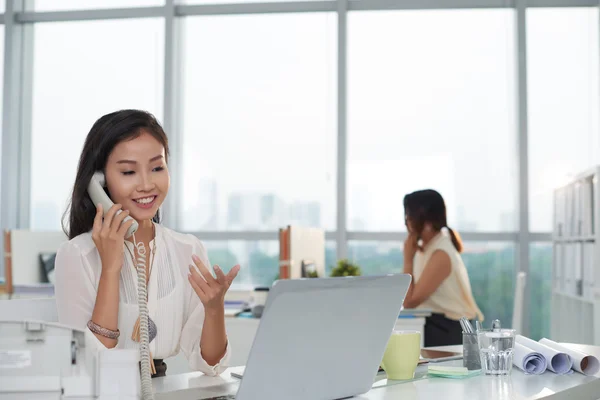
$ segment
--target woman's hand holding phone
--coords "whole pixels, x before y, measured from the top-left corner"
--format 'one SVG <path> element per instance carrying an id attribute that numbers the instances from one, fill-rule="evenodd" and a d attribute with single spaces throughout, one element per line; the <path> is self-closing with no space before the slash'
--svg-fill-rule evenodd
<path id="1" fill-rule="evenodd" d="M 408 261 L 412 262 L 417 251 L 419 247 L 418 244 L 418 237 L 414 234 L 409 232 L 408 236 L 404 243 L 404 247 L 403 251 L 405 263 Z"/>
<path id="2" fill-rule="evenodd" d="M 119 273 L 123 264 L 123 256 L 124 250 L 123 246 L 127 230 L 135 221 L 133 218 L 122 224 L 123 220 L 130 214 L 128 210 L 118 213 L 122 206 L 118 204 L 113 205 L 103 216 L 104 212 L 102 204 L 98 204 L 92 230 L 92 238 L 99 252 L 102 264 L 102 273 Z"/>

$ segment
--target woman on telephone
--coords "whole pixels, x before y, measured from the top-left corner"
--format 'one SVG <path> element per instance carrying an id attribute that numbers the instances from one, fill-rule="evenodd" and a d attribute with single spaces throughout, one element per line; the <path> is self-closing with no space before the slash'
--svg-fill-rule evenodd
<path id="1" fill-rule="evenodd" d="M 136 272 L 140 257 L 144 259 L 143 251 L 132 243 L 134 239 L 145 249 L 149 346 L 153 376 L 165 376 L 166 367 L 162 359 L 178 354 L 181 348 L 191 368 L 209 375 L 218 375 L 225 369 L 230 352 L 224 321 L 224 296 L 240 268 L 236 265 L 226 274 L 217 266 L 213 267 L 215 278 L 209 270 L 210 266 L 205 247 L 195 236 L 178 233 L 160 225 L 160 207 L 168 193 L 170 179 L 167 164 L 169 151 L 167 137 L 161 126 L 151 114 L 136 110 L 122 110 L 103 116 L 94 124 L 86 138 L 79 162 L 70 204 L 63 221 L 63 227 L 70 240 L 61 246 L 56 256 L 56 298 L 60 322 L 86 331 L 87 338 L 97 350 L 107 348 L 138 349 L 140 340 L 140 327 L 138 301 L 138 276 Z M 114 204 L 95 204 L 90 197 L 92 185 L 102 183 L 91 180 L 98 171 L 102 172 L 106 185 L 105 190 Z M 127 230 L 137 222 L 137 230 L 132 237 L 128 237 Z"/>
<path id="2" fill-rule="evenodd" d="M 421 190 L 406 195 L 404 199 L 405 219 L 408 232 L 408 237 L 404 244 L 404 272 L 412 275 L 413 279 L 404 302 L 404 308 L 425 308 L 433 310 L 433 314 L 425 319 L 424 346 L 437 346 L 462 344 L 462 330 L 458 319 L 464 316 L 470 319 L 478 318 L 482 322 L 483 316 L 473 297 L 467 271 L 460 255 L 463 247 L 459 235 L 447 226 L 445 204 L 441 195 L 435 190 Z"/>

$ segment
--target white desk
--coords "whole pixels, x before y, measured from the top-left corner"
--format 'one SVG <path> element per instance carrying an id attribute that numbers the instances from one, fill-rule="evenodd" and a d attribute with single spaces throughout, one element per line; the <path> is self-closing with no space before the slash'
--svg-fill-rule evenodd
<path id="1" fill-rule="evenodd" d="M 428 400 L 451 399 L 525 400 L 546 398 L 572 400 L 600 399 L 600 375 L 588 377 L 578 373 L 560 376 L 548 371 L 540 376 L 526 375 L 514 367 L 511 376 L 499 377 L 481 375 L 460 380 L 441 378 L 426 378 L 426 366 L 419 366 L 416 375 L 417 379 L 408 382 L 388 381 L 383 374 L 377 376 L 374 383 L 374 388 L 367 393 L 354 398 L 363 400 L 412 399 Z M 157 378 L 153 380 L 157 400 L 199 400 L 221 395 L 234 394 L 240 382 L 226 371 L 219 377 L 208 377 L 196 372 Z M 600 346 L 579 346 L 584 351 L 600 358 Z M 461 351 L 461 346 L 451 346 L 444 348 L 453 351 Z M 447 365 L 462 365 L 462 361 L 450 361 Z"/>

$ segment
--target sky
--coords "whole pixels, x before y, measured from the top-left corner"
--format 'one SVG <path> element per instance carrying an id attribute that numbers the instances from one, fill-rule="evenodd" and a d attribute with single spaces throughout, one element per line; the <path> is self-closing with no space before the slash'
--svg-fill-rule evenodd
<path id="1" fill-rule="evenodd" d="M 504 231 L 517 229 L 517 160 L 514 15 L 512 10 L 448 10 L 444 11 L 352 12 L 348 20 L 348 146 L 347 181 L 349 230 L 403 231 L 402 197 L 408 192 L 428 187 L 438 189 L 447 200 L 450 226 L 469 231 Z M 206 182 L 217 181 L 219 221 L 226 221 L 228 196 L 238 193 L 275 193 L 286 203 L 315 201 L 321 204 L 321 226 L 335 230 L 337 131 L 337 20 L 335 14 L 270 15 L 190 17 L 183 22 L 182 103 L 184 190 L 178 197 L 184 213 L 198 215 Z M 74 180 L 77 161 L 85 136 L 97 118 L 119 108 L 142 108 L 162 118 L 164 27 L 161 19 L 43 23 L 35 26 L 32 153 L 32 229 L 56 229 Z M 568 176 L 599 162 L 598 132 L 598 9 L 528 10 L 530 205 L 530 226 L 533 231 L 550 231 L 552 224 L 552 189 Z M 203 221 L 195 218 L 182 221 L 182 230 L 197 230 Z M 50 10 L 50 0 L 38 1 L 37 10 Z M 57 10 L 74 4 L 65 1 Z"/>

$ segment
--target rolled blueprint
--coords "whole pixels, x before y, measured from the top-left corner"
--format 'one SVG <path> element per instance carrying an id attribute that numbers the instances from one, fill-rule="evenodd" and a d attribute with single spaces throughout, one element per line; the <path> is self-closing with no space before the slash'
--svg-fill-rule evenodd
<path id="1" fill-rule="evenodd" d="M 546 359 L 542 354 L 531 349 L 519 343 L 516 343 L 513 354 L 513 364 L 527 374 L 539 375 L 546 371 L 547 367 L 547 363 Z"/>
<path id="2" fill-rule="evenodd" d="M 573 360 L 573 369 L 585 375 L 594 375 L 600 371 L 600 361 L 594 356 L 582 353 L 559 344 L 549 339 L 543 338 L 539 342 L 557 351 L 565 353 Z"/>
<path id="3" fill-rule="evenodd" d="M 520 344 L 530 349 L 543 355 L 546 360 L 547 368 L 551 371 L 558 374 L 567 374 L 571 369 L 573 363 L 571 359 L 566 353 L 558 351 L 546 345 L 520 335 L 516 335 L 516 343 Z"/>

